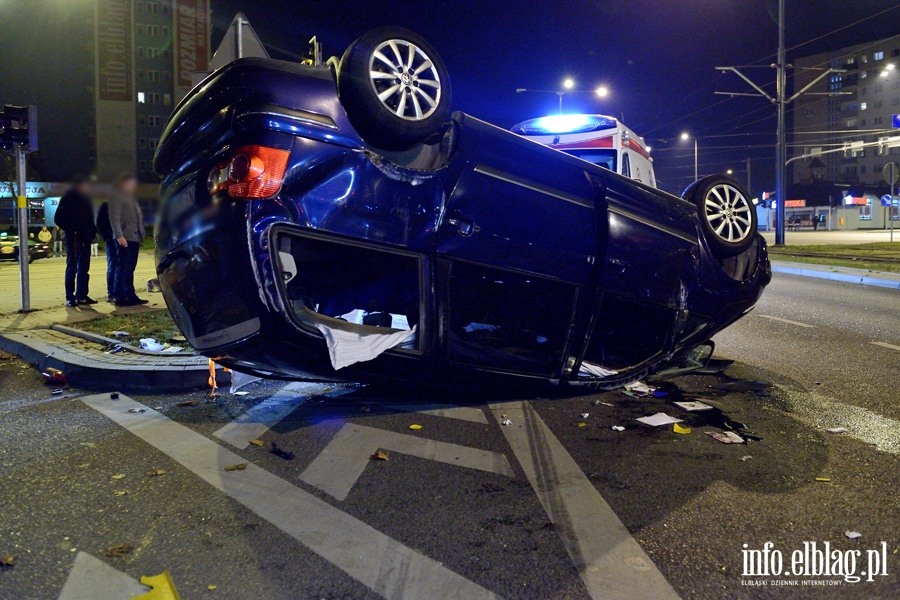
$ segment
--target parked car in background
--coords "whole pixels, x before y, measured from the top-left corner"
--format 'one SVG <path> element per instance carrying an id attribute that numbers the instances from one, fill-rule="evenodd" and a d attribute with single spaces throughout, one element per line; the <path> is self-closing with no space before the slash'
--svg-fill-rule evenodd
<path id="1" fill-rule="evenodd" d="M 397 27 L 380 27 L 357 39 L 338 61 L 309 65 L 257 58 L 237 59 L 203 80 L 176 108 L 159 143 L 154 167 L 163 178 L 161 211 L 156 243 L 157 272 L 164 298 L 180 329 L 195 348 L 233 369 L 275 378 L 371 381 L 497 391 L 616 387 L 655 372 L 701 367 L 712 352 L 711 337 L 751 310 L 771 277 L 765 243 L 756 230 L 756 216 L 745 190 L 731 178 L 713 177 L 697 181 L 680 199 L 583 156 L 574 156 L 458 112 L 450 115 L 451 78 L 435 49 L 418 35 Z"/>

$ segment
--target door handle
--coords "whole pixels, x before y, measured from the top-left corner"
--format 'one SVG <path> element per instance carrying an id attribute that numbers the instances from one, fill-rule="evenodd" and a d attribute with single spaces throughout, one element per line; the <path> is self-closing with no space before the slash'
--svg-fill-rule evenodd
<path id="1" fill-rule="evenodd" d="M 457 231 L 461 236 L 468 237 L 480 229 L 470 220 L 456 215 L 447 219 L 447 223 L 458 230 Z"/>

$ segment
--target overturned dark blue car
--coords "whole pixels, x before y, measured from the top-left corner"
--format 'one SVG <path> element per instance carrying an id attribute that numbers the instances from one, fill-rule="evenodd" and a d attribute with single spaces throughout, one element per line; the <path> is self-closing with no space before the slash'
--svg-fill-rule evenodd
<path id="1" fill-rule="evenodd" d="M 164 179 L 156 249 L 158 278 L 167 304 L 181 330 L 196 349 L 233 369 L 274 378 L 344 380 L 492 390 L 602 389 L 616 387 L 654 373 L 680 372 L 704 365 L 712 350 L 711 337 L 752 309 L 771 277 L 765 243 L 757 233 L 755 208 L 738 182 L 717 175 L 699 180 L 679 198 L 462 113 L 450 114 L 450 78 L 435 49 L 413 32 L 385 26 L 363 35 L 338 59 L 308 65 L 255 58 L 237 59 L 209 76 L 178 105 L 159 145 L 154 167 Z M 584 131 L 605 126 L 599 117 L 580 119 Z"/>

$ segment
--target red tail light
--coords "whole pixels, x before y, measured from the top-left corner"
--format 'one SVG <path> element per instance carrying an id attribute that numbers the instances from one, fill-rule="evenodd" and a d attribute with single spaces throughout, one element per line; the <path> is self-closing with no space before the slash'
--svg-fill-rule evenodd
<path id="1" fill-rule="evenodd" d="M 229 161 L 218 165 L 211 171 L 208 180 L 208 188 L 211 194 L 226 189 L 230 197 L 247 199 L 256 198 L 267 198 L 276 194 L 282 185 L 289 156 L 289 151 L 253 145 L 239 148 L 233 151 Z"/>

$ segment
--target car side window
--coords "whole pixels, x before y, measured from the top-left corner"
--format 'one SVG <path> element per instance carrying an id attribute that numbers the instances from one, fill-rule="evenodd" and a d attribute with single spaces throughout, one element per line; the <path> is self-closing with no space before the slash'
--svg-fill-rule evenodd
<path id="1" fill-rule="evenodd" d="M 627 152 L 623 152 L 622 157 L 622 175 L 629 178 L 631 177 L 631 173 L 630 160 L 629 156 Z"/>
<path id="2" fill-rule="evenodd" d="M 584 360 L 608 368 L 621 370 L 635 366 L 648 360 L 664 350 L 669 335 L 674 323 L 674 311 L 665 307 L 637 302 L 631 299 L 607 293 L 603 299 L 596 325 L 590 339 Z"/>

